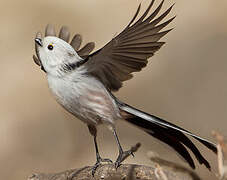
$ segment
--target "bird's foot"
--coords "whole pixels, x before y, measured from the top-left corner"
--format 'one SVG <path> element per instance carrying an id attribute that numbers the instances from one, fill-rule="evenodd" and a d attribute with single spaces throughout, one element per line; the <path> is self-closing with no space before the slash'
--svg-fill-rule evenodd
<path id="1" fill-rule="evenodd" d="M 133 151 L 134 152 L 131 148 L 130 150 L 126 151 L 120 151 L 117 159 L 114 165 L 115 165 L 116 170 L 117 169 L 125 159 L 131 155 L 134 157 Z"/>
<path id="2" fill-rule="evenodd" d="M 104 159 L 100 157 L 98 157 L 96 162 L 94 166 L 92 168 L 92 175 L 93 177 L 97 169 L 101 164 L 102 166 L 102 163 L 106 163 L 104 162 L 109 163 L 113 163 L 112 160 L 108 159 Z"/>

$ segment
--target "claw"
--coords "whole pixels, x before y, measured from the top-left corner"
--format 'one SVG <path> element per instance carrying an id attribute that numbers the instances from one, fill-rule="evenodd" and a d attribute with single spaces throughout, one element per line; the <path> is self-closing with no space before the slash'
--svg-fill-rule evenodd
<path id="1" fill-rule="evenodd" d="M 94 178 L 94 175 L 97 169 L 101 164 L 100 162 L 96 162 L 94 166 L 92 168 L 92 175 Z"/>
<path id="2" fill-rule="evenodd" d="M 135 156 L 133 152 L 131 152 L 131 155 L 134 159 Z"/>
<path id="3" fill-rule="evenodd" d="M 131 150 L 127 150 L 129 151 L 120 151 L 120 152 L 117 159 L 115 163 L 115 168 L 117 169 L 126 158 L 131 155 L 134 157 L 133 151 Z"/>
<path id="4" fill-rule="evenodd" d="M 101 159 L 101 162 L 113 163 L 112 160 L 108 159 Z"/>
<path id="5" fill-rule="evenodd" d="M 94 166 L 92 168 L 92 175 L 94 178 L 94 175 L 97 169 L 101 164 L 102 166 L 102 162 L 113 163 L 112 160 L 108 159 L 103 159 L 100 157 L 99 157 L 96 162 Z"/>
<path id="6" fill-rule="evenodd" d="M 121 165 L 117 160 L 114 164 L 116 170 L 119 169 L 117 168 Z"/>

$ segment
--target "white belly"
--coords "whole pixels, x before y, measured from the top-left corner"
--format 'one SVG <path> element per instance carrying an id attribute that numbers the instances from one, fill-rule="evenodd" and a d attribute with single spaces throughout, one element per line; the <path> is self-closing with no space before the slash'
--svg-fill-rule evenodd
<path id="1" fill-rule="evenodd" d="M 113 124 L 115 120 L 121 118 L 119 112 L 118 106 L 116 105 L 115 100 L 111 97 L 109 93 L 105 88 L 99 81 L 94 78 L 84 76 L 79 79 L 74 76 L 70 76 L 62 78 L 52 77 L 54 76 L 48 76 L 48 84 L 58 103 L 62 105 L 65 109 L 81 120 L 88 124 L 92 124 L 109 123 Z"/>

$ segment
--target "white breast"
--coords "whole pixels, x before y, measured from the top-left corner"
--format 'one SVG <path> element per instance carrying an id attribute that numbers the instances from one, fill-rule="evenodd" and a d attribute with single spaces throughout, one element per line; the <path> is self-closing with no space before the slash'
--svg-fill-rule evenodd
<path id="1" fill-rule="evenodd" d="M 57 101 L 60 104 L 68 111 L 83 121 L 89 124 L 112 123 L 116 120 L 120 118 L 120 115 L 118 107 L 115 102 L 115 100 L 111 97 L 109 93 L 105 88 L 99 81 L 94 78 L 85 76 L 79 76 L 75 73 L 70 75 L 59 78 L 59 77 L 48 76 L 48 82 L 49 86 Z"/>

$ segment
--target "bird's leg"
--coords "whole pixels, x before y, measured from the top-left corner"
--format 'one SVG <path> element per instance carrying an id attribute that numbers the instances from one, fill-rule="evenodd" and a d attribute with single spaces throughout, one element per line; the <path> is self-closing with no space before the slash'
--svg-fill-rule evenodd
<path id="1" fill-rule="evenodd" d="M 99 165 L 101 165 L 102 162 L 106 162 L 111 163 L 113 162 L 109 159 L 105 159 L 101 158 L 100 154 L 99 153 L 97 142 L 96 138 L 97 136 L 97 130 L 95 126 L 89 125 L 88 126 L 89 132 L 91 133 L 94 139 L 95 148 L 96 152 L 96 162 L 92 169 L 92 174 L 94 177 L 95 172 Z"/>
<path id="2" fill-rule="evenodd" d="M 117 168 L 121 165 L 121 161 L 122 162 L 130 155 L 132 155 L 134 158 L 134 155 L 132 149 L 131 149 L 127 151 L 123 151 L 123 150 L 120 143 L 119 139 L 116 132 L 115 128 L 113 128 L 113 131 L 115 139 L 116 139 L 119 150 L 119 154 L 117 159 L 115 163 L 115 167 Z"/>
<path id="3" fill-rule="evenodd" d="M 96 139 L 96 136 L 94 136 L 94 140 L 96 152 L 96 158 L 98 163 L 103 162 L 108 162 L 112 163 L 113 162 L 109 159 L 105 159 L 107 158 L 104 159 L 102 158 L 101 157 L 99 153 Z"/>

